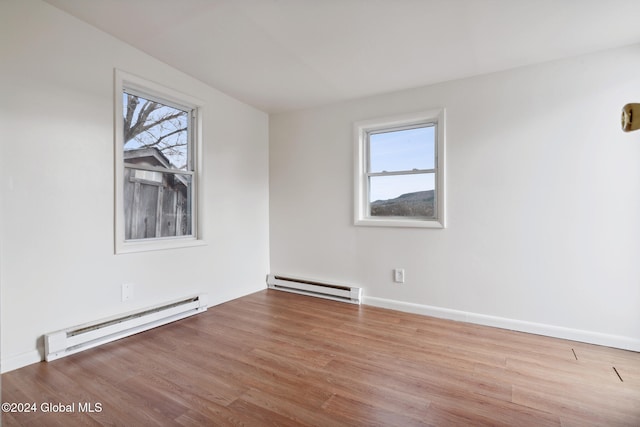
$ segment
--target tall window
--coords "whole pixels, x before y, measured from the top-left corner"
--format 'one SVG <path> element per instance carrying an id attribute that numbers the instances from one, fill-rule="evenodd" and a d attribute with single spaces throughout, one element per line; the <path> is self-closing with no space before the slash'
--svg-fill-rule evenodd
<path id="1" fill-rule="evenodd" d="M 117 227 L 116 250 L 126 252 L 125 248 L 150 249 L 183 246 L 184 241 L 196 240 L 196 171 L 197 131 L 196 123 L 198 110 L 196 105 L 170 91 L 161 89 L 150 84 L 146 87 L 138 82 L 132 82 L 123 77 L 120 81 L 118 100 L 116 134 L 117 166 L 117 191 L 118 199 L 116 217 Z"/>
<path id="2" fill-rule="evenodd" d="M 398 117 L 356 123 L 356 182 L 355 221 L 356 225 L 421 227 L 440 228 L 444 227 L 444 111 L 436 111 Z"/>

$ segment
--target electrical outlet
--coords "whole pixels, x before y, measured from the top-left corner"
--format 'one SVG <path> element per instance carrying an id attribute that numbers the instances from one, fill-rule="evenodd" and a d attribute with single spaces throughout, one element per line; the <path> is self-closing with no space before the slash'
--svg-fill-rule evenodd
<path id="1" fill-rule="evenodd" d="M 405 271 L 406 270 L 397 268 L 393 270 L 394 274 L 394 282 L 399 283 L 404 283 L 405 281 Z"/>
<path id="2" fill-rule="evenodd" d="M 121 293 L 121 298 L 122 302 L 128 301 L 132 299 L 133 297 L 133 285 L 131 284 L 122 284 Z"/>

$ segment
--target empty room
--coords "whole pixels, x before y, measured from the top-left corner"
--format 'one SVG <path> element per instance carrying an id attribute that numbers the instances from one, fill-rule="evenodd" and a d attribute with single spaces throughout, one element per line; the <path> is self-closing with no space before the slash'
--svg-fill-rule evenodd
<path id="1" fill-rule="evenodd" d="M 145 425 L 218 426 L 640 426 L 640 1 L 621 0 L 0 0 L 0 359 L 3 426 Z"/>

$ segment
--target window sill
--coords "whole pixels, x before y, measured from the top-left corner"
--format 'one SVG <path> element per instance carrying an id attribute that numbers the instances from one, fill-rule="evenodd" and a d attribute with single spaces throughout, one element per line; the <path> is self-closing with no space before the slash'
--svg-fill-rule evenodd
<path id="1" fill-rule="evenodd" d="M 356 226 L 388 227 L 413 228 L 445 229 L 445 225 L 443 221 L 435 220 L 404 219 L 391 219 L 387 218 L 383 219 L 365 218 L 363 219 L 358 219 L 354 222 Z"/>
<path id="2" fill-rule="evenodd" d="M 116 245 L 116 254 L 134 253 L 152 251 L 203 246 L 207 245 L 206 241 L 193 238 L 167 238 L 165 239 L 158 239 L 151 241 L 138 241 L 118 242 Z"/>

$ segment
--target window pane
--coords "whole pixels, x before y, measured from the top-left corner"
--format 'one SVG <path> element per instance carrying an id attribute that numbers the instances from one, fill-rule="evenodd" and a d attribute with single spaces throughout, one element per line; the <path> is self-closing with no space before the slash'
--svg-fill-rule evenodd
<path id="1" fill-rule="evenodd" d="M 435 174 L 431 173 L 419 174 L 384 176 L 374 176 L 369 178 L 369 187 L 370 215 L 378 217 L 393 216 L 435 218 Z"/>
<path id="2" fill-rule="evenodd" d="M 188 112 L 180 109 L 124 92 L 123 96 L 124 142 L 125 160 L 129 151 L 138 151 L 145 150 L 148 156 L 155 156 L 155 165 L 173 169 L 189 170 L 190 165 L 188 139 Z"/>
<path id="3" fill-rule="evenodd" d="M 370 172 L 375 173 L 379 172 L 406 171 L 417 169 L 434 169 L 435 161 L 435 125 L 430 125 L 425 127 L 369 134 L 369 142 Z"/>
<path id="4" fill-rule="evenodd" d="M 192 196 L 192 180 L 190 175 L 141 170 L 125 167 L 124 180 L 125 240 L 177 236 L 188 236 L 192 234 L 191 214 Z"/>

